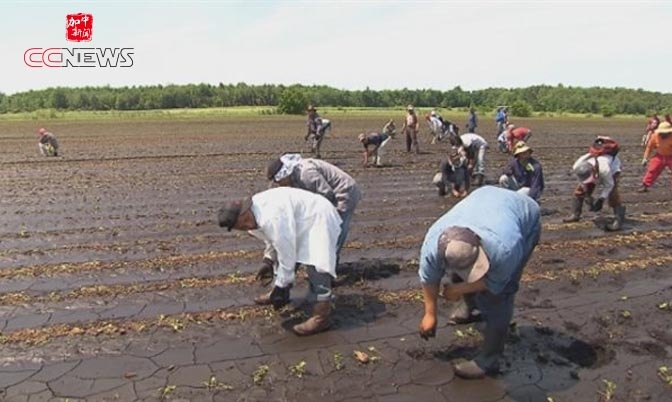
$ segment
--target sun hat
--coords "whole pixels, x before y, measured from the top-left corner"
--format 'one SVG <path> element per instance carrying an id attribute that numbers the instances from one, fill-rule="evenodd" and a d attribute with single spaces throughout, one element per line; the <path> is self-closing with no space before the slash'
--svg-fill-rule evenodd
<path id="1" fill-rule="evenodd" d="M 453 226 L 446 229 L 439 238 L 438 245 L 439 254 L 443 255 L 446 268 L 451 270 L 463 279 L 466 283 L 472 283 L 481 279 L 489 271 L 489 260 L 481 244 L 480 238 L 470 228 Z"/>
<path id="2" fill-rule="evenodd" d="M 581 163 L 574 169 L 574 173 L 583 184 L 589 184 L 595 182 L 596 178 L 597 178 L 595 174 L 595 169 L 593 165 L 586 161 Z"/>
<path id="3" fill-rule="evenodd" d="M 523 153 L 528 151 L 532 152 L 532 148 L 526 145 L 525 141 L 520 141 L 515 144 L 513 155 L 516 156 L 521 153 Z"/>
<path id="4" fill-rule="evenodd" d="M 311 104 L 309 106 L 308 104 L 307 111 L 315 111 L 317 110 L 315 106 Z"/>
<path id="5" fill-rule="evenodd" d="M 413 111 L 414 110 L 414 106 L 411 104 L 410 103 L 407 107 L 408 112 L 409 111 Z"/>
<path id="6" fill-rule="evenodd" d="M 655 133 L 660 134 L 665 134 L 672 133 L 672 124 L 669 124 L 671 123 L 665 121 L 665 122 L 660 123 L 658 127 L 655 131 Z"/>

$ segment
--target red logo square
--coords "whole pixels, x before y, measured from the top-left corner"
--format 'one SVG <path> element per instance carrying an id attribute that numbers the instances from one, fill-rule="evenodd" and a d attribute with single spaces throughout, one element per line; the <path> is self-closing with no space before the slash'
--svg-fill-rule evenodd
<path id="1" fill-rule="evenodd" d="M 66 15 L 66 39 L 69 41 L 80 42 L 92 40 L 93 26 L 93 18 L 92 14 L 80 13 L 75 14 L 70 14 Z"/>

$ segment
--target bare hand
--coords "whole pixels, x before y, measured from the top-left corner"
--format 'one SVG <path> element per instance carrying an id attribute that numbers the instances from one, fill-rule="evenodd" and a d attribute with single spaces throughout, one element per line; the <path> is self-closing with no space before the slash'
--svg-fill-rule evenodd
<path id="1" fill-rule="evenodd" d="M 437 321 L 435 316 L 431 315 L 425 314 L 420 324 L 419 329 L 420 337 L 427 341 L 430 337 L 435 337 L 436 333 Z"/>

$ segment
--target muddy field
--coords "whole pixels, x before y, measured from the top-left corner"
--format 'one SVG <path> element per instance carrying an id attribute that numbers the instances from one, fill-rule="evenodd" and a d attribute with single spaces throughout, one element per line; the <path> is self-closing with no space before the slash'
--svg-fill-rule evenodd
<path id="1" fill-rule="evenodd" d="M 351 173 L 365 193 L 354 220 L 339 272 L 333 331 L 302 339 L 285 330 L 309 311 L 303 303 L 307 284 L 301 276 L 292 294 L 293 305 L 280 313 L 253 305 L 252 298 L 267 289 L 252 279 L 261 259 L 262 244 L 243 233 L 222 231 L 215 223 L 216 210 L 224 200 L 266 189 L 263 172 L 270 158 L 284 151 L 302 151 L 303 118 L 266 117 L 213 120 L 58 122 L 45 126 L 57 134 L 62 145 L 61 158 L 39 158 L 36 142 L 37 122 L 0 123 L 0 329 L 0 401 L 157 401 L 603 401 L 672 401 L 672 253 L 672 218 L 668 172 L 648 194 L 636 194 L 643 172 L 639 142 L 643 121 L 589 119 L 577 120 L 532 119 L 515 121 L 532 127 L 534 155 L 543 163 L 547 186 L 543 199 L 543 236 L 525 272 L 501 375 L 472 383 L 455 378 L 449 360 L 473 355 L 480 335 L 474 326 L 447 326 L 443 318 L 436 338 L 423 342 L 416 333 L 422 307 L 416 270 L 420 244 L 429 225 L 457 201 L 439 197 L 431 181 L 446 145 L 430 145 L 426 128 L 421 137 L 421 155 L 406 155 L 400 136 L 388 144 L 384 168 L 363 168 L 357 132 L 379 129 L 385 119 L 331 116 L 336 128 L 324 143 L 322 157 Z M 621 233 L 603 233 L 595 224 L 601 217 L 586 211 L 581 222 L 563 225 L 575 182 L 568 169 L 597 133 L 608 133 L 621 141 L 624 170 L 620 191 L 627 206 L 627 223 Z M 490 118 L 483 118 L 483 136 L 493 144 L 487 156 L 487 182 L 494 183 L 508 157 L 496 152 Z M 367 353 L 368 364 L 355 360 L 354 351 Z M 442 303 L 440 314 L 444 318 L 450 305 Z"/>

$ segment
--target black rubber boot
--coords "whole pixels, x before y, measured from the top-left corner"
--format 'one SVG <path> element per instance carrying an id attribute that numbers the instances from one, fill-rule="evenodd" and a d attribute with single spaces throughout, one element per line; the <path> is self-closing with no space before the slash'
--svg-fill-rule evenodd
<path id="1" fill-rule="evenodd" d="M 623 223 L 625 219 L 626 208 L 623 204 L 619 206 L 614 208 L 615 220 L 612 222 L 606 225 L 605 229 L 608 231 L 617 231 L 621 230 Z"/>
<path id="2" fill-rule="evenodd" d="M 563 222 L 568 223 L 580 221 L 581 217 L 584 199 L 583 197 L 574 197 L 572 205 L 572 215 L 568 217 L 563 219 Z"/>

